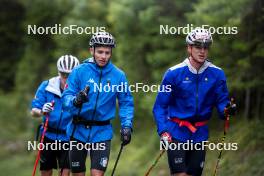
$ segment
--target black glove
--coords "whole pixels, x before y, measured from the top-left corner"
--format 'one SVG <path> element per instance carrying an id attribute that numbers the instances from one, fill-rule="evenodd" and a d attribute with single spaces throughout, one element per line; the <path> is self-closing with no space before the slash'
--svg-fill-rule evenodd
<path id="1" fill-rule="evenodd" d="M 234 116 L 235 115 L 237 110 L 236 105 L 237 104 L 233 103 L 229 102 L 226 106 L 225 108 L 225 112 L 229 115 Z"/>
<path id="2" fill-rule="evenodd" d="M 122 145 L 124 146 L 130 143 L 131 139 L 131 128 L 129 127 L 125 127 L 121 129 L 120 134 L 121 132 L 121 137 Z"/>
<path id="3" fill-rule="evenodd" d="M 74 106 L 78 107 L 79 109 L 81 107 L 83 103 L 88 102 L 88 99 L 87 94 L 84 90 L 82 91 L 81 91 L 77 94 L 75 99 L 73 101 Z"/>

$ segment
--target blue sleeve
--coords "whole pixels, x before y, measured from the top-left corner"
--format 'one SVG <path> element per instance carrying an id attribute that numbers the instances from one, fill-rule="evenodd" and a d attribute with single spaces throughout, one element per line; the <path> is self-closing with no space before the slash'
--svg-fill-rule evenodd
<path id="1" fill-rule="evenodd" d="M 221 69 L 220 75 L 219 73 L 219 78 L 217 83 L 215 92 L 216 94 L 216 105 L 219 116 L 222 119 L 224 119 L 224 109 L 227 104 L 229 101 L 229 95 L 227 86 L 226 82 L 226 78 L 224 73 Z"/>
<path id="2" fill-rule="evenodd" d="M 74 69 L 70 74 L 66 82 L 65 90 L 64 91 L 62 96 L 63 100 L 63 110 L 70 112 L 73 115 L 77 115 L 78 111 L 78 108 L 73 105 L 73 101 L 76 96 L 76 94 L 80 91 L 79 84 L 78 73 L 78 69 Z"/>
<path id="3" fill-rule="evenodd" d="M 38 87 L 37 91 L 33 100 L 32 99 L 31 109 L 35 108 L 42 109 L 43 105 L 47 102 L 47 97 L 45 89 L 48 83 L 48 81 L 44 81 L 44 83 L 43 81 L 39 87 Z"/>
<path id="4" fill-rule="evenodd" d="M 122 127 L 130 127 L 132 128 L 133 119 L 134 115 L 134 107 L 133 98 L 129 89 L 124 89 L 124 91 L 120 92 L 119 91 L 117 95 L 119 107 L 119 115 Z M 128 82 L 124 73 L 122 76 L 119 84 L 123 85 L 127 85 L 128 88 Z"/>
<path id="5" fill-rule="evenodd" d="M 153 108 L 153 113 L 157 126 L 157 130 L 159 135 L 164 132 L 167 131 L 166 124 L 168 120 L 168 109 L 170 100 L 172 95 L 172 91 L 171 90 L 169 91 L 159 91 Z M 172 88 L 173 77 L 171 76 L 171 72 L 169 69 L 165 74 L 162 81 L 161 86 L 162 87 L 168 87 L 170 86 Z"/>

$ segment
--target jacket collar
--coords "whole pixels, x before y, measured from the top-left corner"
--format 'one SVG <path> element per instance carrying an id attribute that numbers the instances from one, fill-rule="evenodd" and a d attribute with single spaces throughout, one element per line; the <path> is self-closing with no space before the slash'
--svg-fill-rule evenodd
<path id="1" fill-rule="evenodd" d="M 62 95 L 60 89 L 60 77 L 58 76 L 56 77 L 54 77 L 50 79 L 49 80 L 47 87 L 46 86 L 45 90 L 59 96 L 60 98 Z"/>
<path id="2" fill-rule="evenodd" d="M 111 71 L 114 67 L 110 59 L 109 62 L 103 67 L 99 67 L 94 60 L 94 58 L 89 58 L 85 60 L 84 59 L 83 63 L 88 63 L 92 65 L 92 68 L 98 72 L 101 72 L 101 70 L 103 75 Z"/>
<path id="3" fill-rule="evenodd" d="M 188 67 L 190 72 L 192 72 L 194 74 L 200 74 L 204 72 L 210 65 L 211 63 L 207 60 L 206 59 L 203 65 L 202 65 L 198 71 L 191 65 L 189 58 L 186 58 L 184 61 L 184 62 Z"/>

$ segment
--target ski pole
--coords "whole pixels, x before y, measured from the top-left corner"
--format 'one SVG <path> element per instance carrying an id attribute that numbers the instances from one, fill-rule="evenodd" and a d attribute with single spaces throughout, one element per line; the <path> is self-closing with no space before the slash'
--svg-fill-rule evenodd
<path id="1" fill-rule="evenodd" d="M 121 146 L 116 160 L 115 163 L 111 176 L 114 176 L 114 173 L 116 168 L 121 154 L 123 150 L 123 146 L 125 145 L 121 144 Z"/>
<path id="2" fill-rule="evenodd" d="M 234 102 L 234 98 L 231 98 L 230 104 L 227 108 L 226 107 L 224 111 L 225 117 L 224 132 L 221 142 L 223 146 L 224 144 L 224 143 L 228 129 L 229 129 L 230 115 L 228 112 L 228 108 L 233 107 L 231 106 L 235 104 Z M 222 155 L 223 150 L 221 150 L 218 156 L 217 162 L 214 170 L 214 176 L 218 175 L 217 174 L 217 173 L 219 166 Z"/>
<path id="3" fill-rule="evenodd" d="M 217 174 L 217 171 L 219 167 L 219 165 L 222 155 L 223 150 L 221 150 L 218 156 L 217 162 L 215 168 L 214 172 L 214 176 L 218 175 Z M 226 137 L 226 128 L 225 128 L 224 133 L 222 137 L 222 140 L 221 142 L 223 145 Z M 228 123 L 229 119 L 227 120 L 226 118 L 225 127 L 226 125 Z"/>
<path id="4" fill-rule="evenodd" d="M 154 162 L 148 170 L 145 175 L 145 176 L 149 176 L 150 173 L 154 167 L 155 167 L 159 160 L 165 152 L 165 150 L 162 150 L 155 160 Z"/>
<path id="5" fill-rule="evenodd" d="M 70 138 L 72 141 L 73 137 L 73 136 L 75 132 L 76 128 L 76 124 L 74 124 L 73 130 L 71 135 Z M 86 94 L 88 94 L 90 87 L 88 86 L 86 86 L 84 90 Z M 79 108 L 78 112 L 77 117 L 79 117 L 82 109 L 82 105 L 83 105 L 82 103 L 81 106 Z M 62 176 L 63 172 L 63 168 L 60 169 L 60 174 L 58 175 Z M 66 161 L 67 157 L 65 156 L 63 163 L 63 167 Z"/>
<path id="6" fill-rule="evenodd" d="M 45 116 L 46 114 L 46 121 L 45 119 L 44 129 L 42 134 L 40 143 L 43 145 L 45 134 L 47 130 L 49 120 L 49 116 L 50 117 L 48 113 L 44 113 Z M 36 158 L 32 174 L 32 176 L 35 176 L 36 171 L 36 167 L 37 168 L 41 153 L 41 150 L 38 150 L 37 158 Z M 53 107 L 55 102 L 53 100 L 52 103 L 52 107 Z"/>
<path id="7" fill-rule="evenodd" d="M 79 110 L 77 116 L 78 117 L 79 117 L 82 109 L 83 103 L 82 103 L 79 108 Z M 76 127 L 75 123 L 74 126 L 71 136 L 72 139 L 75 132 L 76 128 Z M 86 86 L 84 92 L 85 90 L 85 92 L 87 95 L 90 89 L 90 87 L 88 86 Z"/>

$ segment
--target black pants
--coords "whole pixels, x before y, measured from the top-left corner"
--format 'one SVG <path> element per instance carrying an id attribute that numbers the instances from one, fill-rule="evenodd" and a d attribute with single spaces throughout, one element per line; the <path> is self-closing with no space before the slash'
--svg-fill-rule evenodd
<path id="1" fill-rule="evenodd" d="M 71 141 L 73 145 L 71 146 L 73 146 L 69 153 L 69 157 L 71 170 L 72 173 L 78 173 L 85 172 L 86 170 L 86 158 L 89 150 L 90 153 L 91 165 L 91 169 L 95 169 L 103 171 L 106 171 L 109 159 L 111 142 L 110 140 L 96 143 L 84 143 L 77 140 L 73 140 L 76 142 Z M 85 145 L 87 146 L 81 149 L 80 148 L 81 145 Z M 88 151 L 87 149 L 88 147 L 89 149 Z"/>
<path id="2" fill-rule="evenodd" d="M 186 173 L 193 176 L 201 176 L 202 174 L 203 169 L 205 160 L 206 151 L 204 150 L 194 150 L 196 149 L 190 150 L 184 150 L 183 147 L 180 147 L 174 150 L 168 149 L 167 153 L 168 157 L 168 161 L 170 169 L 171 174 L 182 173 Z M 175 144 L 179 144 L 179 142 L 174 140 L 173 143 Z"/>
<path id="3" fill-rule="evenodd" d="M 69 151 L 65 150 L 53 150 L 49 148 L 47 150 L 43 150 L 41 151 L 40 162 L 40 170 L 46 170 L 57 169 L 59 165 L 59 168 L 68 169 L 70 169 L 68 154 L 69 154 Z M 47 143 L 51 144 L 56 142 L 46 137 L 45 136 L 43 144 L 48 146 Z M 62 144 L 65 143 L 69 143 L 67 142 L 57 142 Z"/>

